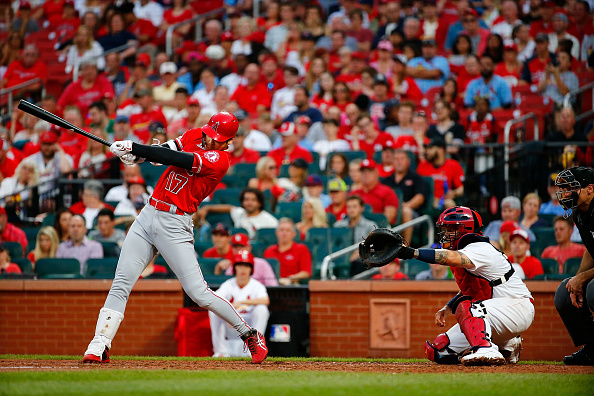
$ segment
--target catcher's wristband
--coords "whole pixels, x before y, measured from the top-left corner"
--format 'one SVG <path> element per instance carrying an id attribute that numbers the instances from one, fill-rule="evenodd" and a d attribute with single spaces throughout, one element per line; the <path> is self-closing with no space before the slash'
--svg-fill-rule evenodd
<path id="1" fill-rule="evenodd" d="M 421 261 L 423 261 L 431 264 L 435 263 L 436 258 L 435 249 L 418 249 L 418 254 L 416 258 Z"/>

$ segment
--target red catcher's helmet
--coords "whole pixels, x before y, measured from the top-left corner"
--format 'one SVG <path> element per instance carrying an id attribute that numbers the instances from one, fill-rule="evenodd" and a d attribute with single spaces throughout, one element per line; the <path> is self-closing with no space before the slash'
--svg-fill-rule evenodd
<path id="1" fill-rule="evenodd" d="M 439 229 L 440 243 L 450 243 L 450 245 L 464 235 L 470 233 L 478 233 L 483 225 L 481 217 L 476 211 L 464 206 L 456 206 L 451 208 L 446 209 L 439 217 L 436 224 Z"/>
<path id="2" fill-rule="evenodd" d="M 205 126 L 202 127 L 202 131 L 208 136 L 218 142 L 224 142 L 235 137 L 239 126 L 238 120 L 234 115 L 227 112 L 220 112 L 213 115 Z"/>

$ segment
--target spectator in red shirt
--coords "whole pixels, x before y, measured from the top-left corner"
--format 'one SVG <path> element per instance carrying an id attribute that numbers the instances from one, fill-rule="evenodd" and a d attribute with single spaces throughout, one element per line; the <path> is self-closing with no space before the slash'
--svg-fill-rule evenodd
<path id="1" fill-rule="evenodd" d="M 514 43 L 504 44 L 504 51 L 503 62 L 499 63 L 495 68 L 494 73 L 502 77 L 506 80 L 510 87 L 514 87 L 518 85 L 523 65 L 522 63 L 518 61 L 518 46 Z"/>
<path id="2" fill-rule="evenodd" d="M 13 95 L 23 95 L 27 97 L 40 98 L 42 84 L 45 84 L 47 79 L 47 69 L 45 63 L 39 60 L 39 53 L 35 45 L 29 44 L 24 47 L 20 59 L 14 60 L 9 64 L 5 74 L 0 81 L 0 89 L 14 86 L 39 77 L 43 81 L 25 87 L 13 92 Z"/>
<path id="3" fill-rule="evenodd" d="M 27 247 L 28 243 L 25 233 L 21 229 L 7 221 L 8 220 L 5 208 L 0 206 L 0 243 L 5 242 L 18 242 L 22 247 L 24 253 Z"/>
<path id="4" fill-rule="evenodd" d="M 154 122 L 160 122 L 166 129 L 167 125 L 167 121 L 159 106 L 154 105 L 154 102 L 152 90 L 147 87 L 135 92 L 136 103 L 140 106 L 141 112 L 134 114 L 130 116 L 130 124 L 134 134 L 138 137 L 141 142 L 145 143 L 149 142 L 150 134 L 149 129 L 149 125 Z"/>
<path id="5" fill-rule="evenodd" d="M 76 12 L 73 0 L 67 0 L 64 4 L 60 14 L 55 15 L 48 19 L 51 31 L 56 33 L 55 34 L 59 37 L 62 42 L 66 41 L 74 37 L 75 33 L 81 24 L 81 21 Z"/>
<path id="6" fill-rule="evenodd" d="M 0 180 L 13 176 L 18 165 L 19 161 L 7 155 L 8 145 L 6 141 L 2 140 L 0 142 L 1 146 L 0 147 Z"/>
<path id="7" fill-rule="evenodd" d="M 283 69 L 279 67 L 277 58 L 272 54 L 268 54 L 263 56 L 260 62 L 261 66 L 261 71 L 260 82 L 264 84 L 267 88 L 272 96 L 278 89 L 285 87 L 285 83 Z"/>
<path id="8" fill-rule="evenodd" d="M 587 247 L 581 244 L 571 242 L 571 237 L 574 227 L 574 223 L 571 217 L 566 218 L 562 216 L 557 216 L 554 220 L 554 229 L 557 245 L 546 247 L 542 253 L 540 258 L 552 258 L 558 261 L 559 267 L 559 273 L 563 273 L 564 267 L 564 263 L 571 258 L 582 258 Z"/>
<path id="9" fill-rule="evenodd" d="M 395 148 L 413 152 L 419 160 L 423 160 L 425 157 L 425 153 L 424 144 L 428 141 L 427 137 L 427 133 L 429 126 L 426 113 L 423 110 L 418 112 L 413 112 L 411 127 L 413 132 L 412 135 L 400 135 L 396 140 L 394 146 Z"/>
<path id="10" fill-rule="evenodd" d="M 536 20 L 530 22 L 530 36 L 535 37 L 539 33 L 543 33 L 547 34 L 553 32 L 553 17 L 556 11 L 557 7 L 554 0 L 542 0 L 542 4 L 539 8 L 540 15 L 540 19 Z"/>
<path id="11" fill-rule="evenodd" d="M 417 168 L 417 173 L 422 176 L 432 177 L 435 181 L 434 194 L 434 202 L 433 206 L 436 208 L 448 208 L 456 205 L 454 199 L 464 194 L 464 172 L 461 166 L 456 160 L 450 159 L 446 159 L 445 154 L 446 144 L 443 139 L 435 138 L 425 145 L 425 151 L 426 160 L 420 162 Z"/>
<path id="12" fill-rule="evenodd" d="M 465 141 L 468 144 L 472 144 L 483 145 L 483 144 L 497 141 L 497 125 L 493 116 L 490 112 L 490 106 L 489 99 L 485 97 L 481 97 L 475 100 L 475 104 L 474 111 L 468 116 Z"/>
<path id="13" fill-rule="evenodd" d="M 252 118 L 256 118 L 259 114 L 270 107 L 272 99 L 272 95 L 264 84 L 260 82 L 260 68 L 256 63 L 251 63 L 245 68 L 244 77 L 246 80 L 246 84 L 238 86 L 236 90 L 232 95 L 231 100 L 237 102 L 238 106 L 248 112 Z"/>
<path id="14" fill-rule="evenodd" d="M 237 132 L 232 144 L 232 148 L 230 162 L 230 166 L 234 166 L 238 163 L 257 163 L 261 155 L 257 151 L 244 147 L 244 142 L 248 132 L 243 128 L 239 127 Z"/>
<path id="15" fill-rule="evenodd" d="M 11 263 L 10 260 L 9 252 L 5 249 L 0 246 L 0 274 L 10 273 L 15 274 L 21 274 L 22 272 L 20 268 L 17 264 Z"/>
<path id="16" fill-rule="evenodd" d="M 525 84 L 525 83 L 538 85 L 541 80 L 545 77 L 545 69 L 548 64 L 556 59 L 555 54 L 549 52 L 549 36 L 545 33 L 537 33 L 535 39 L 535 50 L 534 56 L 526 61 L 521 75 L 521 84 Z"/>
<path id="17" fill-rule="evenodd" d="M 478 57 L 475 55 L 468 55 L 465 61 L 464 67 L 458 76 L 456 81 L 458 86 L 460 96 L 463 97 L 469 82 L 476 78 L 480 77 L 480 66 Z"/>
<path id="18" fill-rule="evenodd" d="M 125 3 L 120 7 L 120 11 L 122 12 L 127 29 L 126 30 L 134 35 L 139 42 L 140 46 L 144 46 L 148 44 L 155 44 L 155 42 L 158 30 L 157 29 L 150 20 L 139 18 L 134 14 L 134 7 L 132 3 Z"/>
<path id="19" fill-rule="evenodd" d="M 311 153 L 298 145 L 299 142 L 299 138 L 296 133 L 296 127 L 294 123 L 290 122 L 284 122 L 281 126 L 279 130 L 281 137 L 281 147 L 271 151 L 267 154 L 274 159 L 279 169 L 282 165 L 292 163 L 296 158 L 301 158 L 309 163 L 313 163 L 313 157 Z"/>
<path id="20" fill-rule="evenodd" d="M 408 276 L 399 269 L 401 269 L 400 262 L 397 257 L 395 260 L 379 268 L 379 274 L 372 275 L 372 280 L 409 280 Z"/>
<path id="21" fill-rule="evenodd" d="M 69 130 L 61 129 L 58 142 L 63 151 L 74 159 L 75 168 L 78 166 L 81 154 L 87 149 L 88 138 Z M 67 106 L 64 111 L 64 119 L 68 122 L 78 127 L 90 132 L 90 129 L 84 127 L 82 116 L 78 108 L 74 106 Z"/>
<path id="22" fill-rule="evenodd" d="M 393 137 L 388 133 L 379 131 L 376 127 L 368 113 L 365 113 L 358 117 L 357 124 L 351 131 L 352 145 L 353 150 L 361 150 L 366 152 L 367 158 L 371 159 L 376 151 L 380 151 L 390 140 L 393 144 Z M 364 139 L 358 139 L 359 133 L 363 132 Z"/>
<path id="23" fill-rule="evenodd" d="M 377 164 L 372 160 L 366 159 L 361 162 L 361 188 L 352 190 L 350 195 L 359 195 L 365 203 L 370 205 L 374 213 L 381 213 L 385 215 L 390 224 L 395 224 L 399 205 L 398 197 L 392 189 L 384 185 L 379 182 L 379 176 L 377 170 Z"/>
<path id="24" fill-rule="evenodd" d="M 225 224 L 221 223 L 217 223 L 215 227 L 211 229 L 211 236 L 213 245 L 214 246 L 204 251 L 203 256 L 205 258 L 224 258 L 233 261 L 234 254 L 231 248 L 231 236 L 229 228 Z"/>
<path id="25" fill-rule="evenodd" d="M 541 262 L 533 256 L 527 256 L 526 254 L 530 247 L 529 237 L 527 232 L 519 227 L 518 229 L 514 230 L 510 236 L 512 258 L 511 259 L 512 263 L 520 265 L 527 279 L 531 279 L 538 275 L 540 275 L 544 273 Z"/>
<path id="26" fill-rule="evenodd" d="M 86 117 L 90 105 L 95 101 L 99 101 L 107 94 L 115 94 L 112 83 L 107 78 L 98 75 L 97 60 L 87 60 L 82 63 L 79 80 L 69 84 L 58 100 L 57 105 L 61 110 L 67 106 L 72 105 L 78 107 L 82 115 Z"/>
<path id="27" fill-rule="evenodd" d="M 298 283 L 303 279 L 307 279 L 311 276 L 312 266 L 312 259 L 310 251 L 306 245 L 294 242 L 297 233 L 292 219 L 284 217 L 279 220 L 279 223 L 276 229 L 277 244 L 267 248 L 264 253 L 264 258 L 273 258 L 278 260 L 280 264 L 280 275 L 279 284 L 284 285 L 288 285 Z"/>

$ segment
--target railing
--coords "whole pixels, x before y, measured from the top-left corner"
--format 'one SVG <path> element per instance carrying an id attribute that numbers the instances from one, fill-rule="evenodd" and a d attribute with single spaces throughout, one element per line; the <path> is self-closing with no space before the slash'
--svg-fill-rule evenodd
<path id="1" fill-rule="evenodd" d="M 591 90 L 592 99 L 592 103 L 594 103 L 594 82 L 585 85 L 577 89 L 566 94 L 564 98 L 564 107 L 571 107 L 571 99 L 573 98 L 577 99 L 579 95 L 586 93 L 586 91 Z M 578 112 L 581 114 L 576 114 L 575 118 L 577 122 L 594 114 L 594 109 L 590 109 L 584 112 Z"/>
<path id="2" fill-rule="evenodd" d="M 0 97 L 7 94 L 8 96 L 8 114 L 11 114 L 12 112 L 13 92 L 31 85 L 41 82 L 42 86 L 42 91 L 46 90 L 45 89 L 43 82 L 40 78 L 35 78 L 14 86 L 0 90 Z"/>
<path id="3" fill-rule="evenodd" d="M 331 264 L 334 259 L 350 253 L 358 248 L 359 244 L 357 243 L 330 254 L 323 259 L 321 266 L 321 280 L 336 279 L 334 275 L 331 272 L 332 268 Z M 434 226 L 432 218 L 428 215 L 424 215 L 408 222 L 392 228 L 393 231 L 400 232 L 405 229 L 421 224 L 425 222 L 428 224 L 428 244 L 424 246 L 432 246 L 434 242 Z"/>
<path id="4" fill-rule="evenodd" d="M 510 143 L 509 139 L 512 126 L 516 124 L 523 123 L 526 125 L 527 120 L 533 118 L 535 123 L 534 128 L 534 141 L 539 141 L 539 121 L 537 116 L 533 113 L 529 113 L 517 118 L 508 121 L 505 125 L 504 132 L 504 174 L 505 188 L 506 196 L 510 194 L 509 183 L 509 165 L 510 147 Z"/>
<path id="5" fill-rule="evenodd" d="M 174 30 L 179 27 L 185 25 L 195 23 L 195 41 L 196 41 L 202 38 L 202 21 L 213 16 L 220 14 L 226 10 L 222 7 L 197 16 L 193 18 L 180 22 L 174 24 L 169 27 L 166 32 L 166 52 L 169 57 L 173 54 L 173 42 L 172 42 Z"/>
<path id="6" fill-rule="evenodd" d="M 139 45 L 136 43 L 128 43 L 105 51 L 100 55 L 98 55 L 87 60 L 96 61 L 101 58 L 111 53 L 122 52 L 130 48 Z M 73 81 L 77 81 L 79 72 L 80 63 L 78 59 L 77 59 L 73 67 L 72 72 Z M 65 71 L 68 73 L 68 70 Z"/>

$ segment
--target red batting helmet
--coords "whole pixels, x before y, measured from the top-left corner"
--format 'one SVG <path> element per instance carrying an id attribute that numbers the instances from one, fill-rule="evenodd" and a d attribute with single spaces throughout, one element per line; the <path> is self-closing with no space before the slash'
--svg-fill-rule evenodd
<path id="1" fill-rule="evenodd" d="M 202 131 L 208 136 L 218 142 L 224 142 L 235 137 L 239 126 L 238 120 L 234 115 L 227 112 L 220 112 L 213 115 L 205 126 L 202 127 Z"/>
<path id="2" fill-rule="evenodd" d="M 254 256 L 249 251 L 245 250 L 241 250 L 234 256 L 233 271 L 234 275 L 236 274 L 235 267 L 235 265 L 240 264 L 251 266 L 251 273 L 249 274 L 253 274 L 254 268 Z"/>
<path id="3" fill-rule="evenodd" d="M 440 215 L 436 223 L 437 226 L 440 230 L 440 243 L 450 243 L 450 245 L 466 234 L 471 233 L 478 233 L 483 226 L 481 217 L 476 211 L 464 206 L 456 206 L 447 209 Z"/>

